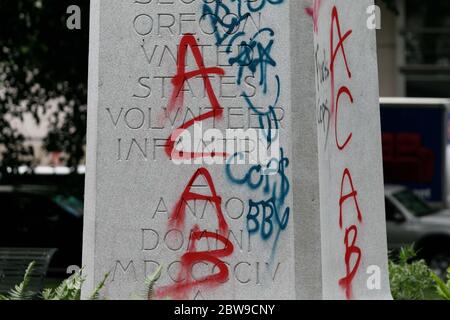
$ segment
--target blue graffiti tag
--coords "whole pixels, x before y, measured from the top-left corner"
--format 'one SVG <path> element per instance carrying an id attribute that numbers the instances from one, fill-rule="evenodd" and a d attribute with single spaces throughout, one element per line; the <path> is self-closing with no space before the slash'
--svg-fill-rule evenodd
<path id="1" fill-rule="evenodd" d="M 285 2 L 284 0 L 262 0 L 258 1 L 238 0 L 217 0 L 212 2 L 203 4 L 203 12 L 202 19 L 209 20 L 216 40 L 216 46 L 225 46 L 230 66 L 237 66 L 236 84 L 240 86 L 247 75 L 259 75 L 258 84 L 263 94 L 267 94 L 269 90 L 269 79 L 273 76 L 275 80 L 275 101 L 266 107 L 256 106 L 249 95 L 244 92 L 242 95 L 249 109 L 258 117 L 260 126 L 263 131 L 269 146 L 280 137 L 272 132 L 280 128 L 280 121 L 277 117 L 275 111 L 280 97 L 281 87 L 280 76 L 270 74 L 278 64 L 272 55 L 276 35 L 273 29 L 266 27 L 260 28 L 252 35 L 248 35 L 240 27 L 246 23 L 256 13 L 260 13 L 269 5 L 279 5 Z M 285 204 L 290 191 L 290 184 L 286 171 L 289 166 L 289 159 L 285 156 L 284 149 L 280 148 L 280 158 L 272 158 L 265 166 L 259 165 L 251 166 L 243 177 L 238 177 L 232 173 L 232 164 L 236 158 L 243 157 L 243 153 L 236 153 L 227 160 L 226 174 L 231 183 L 246 187 L 253 191 L 261 190 L 266 199 L 259 200 L 249 199 L 249 209 L 246 219 L 247 229 L 250 235 L 259 234 L 262 240 L 267 241 L 274 238 L 272 253 L 273 258 L 281 232 L 287 229 L 290 216 L 290 208 Z M 235 54 L 232 49 L 235 45 L 240 49 Z M 271 169 L 273 174 L 267 174 Z"/>
<path id="2" fill-rule="evenodd" d="M 254 75 L 259 69 L 260 76 L 259 85 L 263 87 L 263 92 L 267 94 L 267 70 L 269 66 L 275 67 L 276 63 L 271 56 L 271 52 L 274 42 L 273 38 L 266 45 L 257 40 L 258 36 L 266 33 L 273 37 L 275 32 L 269 28 L 264 28 L 257 32 L 248 42 L 244 40 L 239 44 L 239 52 L 237 56 L 229 58 L 229 65 L 238 65 L 239 69 L 237 79 L 237 84 L 240 85 L 245 71 L 247 69 Z"/>
<path id="3" fill-rule="evenodd" d="M 277 129 L 279 129 L 279 119 L 277 118 L 275 110 L 278 104 L 281 89 L 281 85 L 279 75 L 275 76 L 277 85 L 277 90 L 274 103 L 268 107 L 265 111 L 261 111 L 262 109 L 255 107 L 255 106 L 248 95 L 244 93 L 242 94 L 249 108 L 254 114 L 258 116 L 260 128 L 262 128 L 264 134 L 269 146 L 270 146 L 272 142 L 278 140 L 278 133 Z M 272 121 L 274 121 L 275 126 L 272 125 Z"/>
<path id="4" fill-rule="evenodd" d="M 280 159 L 272 158 L 264 168 L 261 164 L 252 166 L 242 177 L 237 177 L 232 171 L 233 164 L 235 159 L 242 157 L 242 153 L 236 153 L 227 160 L 226 169 L 226 175 L 231 182 L 237 185 L 245 186 L 251 190 L 262 190 L 263 194 L 269 196 L 268 200 L 259 201 L 249 200 L 249 211 L 247 217 L 247 229 L 251 236 L 259 232 L 263 240 L 269 240 L 275 232 L 274 249 L 281 233 L 287 228 L 290 216 L 290 208 L 285 206 L 286 199 L 290 191 L 290 183 L 286 171 L 289 166 L 289 159 L 285 157 L 283 147 L 280 150 Z M 277 169 L 275 175 L 268 175 L 264 173 L 266 169 L 273 168 L 274 164 Z M 270 209 L 270 215 L 266 212 Z M 265 229 L 269 226 L 269 230 Z"/>

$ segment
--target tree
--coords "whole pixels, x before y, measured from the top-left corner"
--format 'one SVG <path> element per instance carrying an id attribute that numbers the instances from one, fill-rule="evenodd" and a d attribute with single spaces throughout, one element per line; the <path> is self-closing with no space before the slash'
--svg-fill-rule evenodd
<path id="1" fill-rule="evenodd" d="M 20 164 L 30 164 L 31 151 L 24 143 L 24 137 L 11 128 L 8 118 L 22 119 L 24 111 L 29 111 L 38 123 L 43 112 L 52 112 L 50 132 L 44 143 L 49 151 L 63 151 L 69 155 L 68 166 L 76 167 L 84 155 L 86 124 L 88 52 L 89 0 L 1 0 L 0 6 L 0 143 L 5 146 L 1 153 L 1 166 L 4 171 L 6 167 L 16 168 Z M 82 13 L 82 30 L 70 30 L 66 27 L 67 9 L 72 4 L 79 5 Z M 56 110 L 50 111 L 51 101 L 57 104 Z"/>

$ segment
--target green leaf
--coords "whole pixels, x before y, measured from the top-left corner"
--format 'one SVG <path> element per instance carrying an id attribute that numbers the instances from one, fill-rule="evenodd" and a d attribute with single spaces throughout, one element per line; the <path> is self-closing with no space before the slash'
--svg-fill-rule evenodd
<path id="1" fill-rule="evenodd" d="M 0 301 L 10 300 L 7 296 L 0 294 Z"/>
<path id="2" fill-rule="evenodd" d="M 446 284 L 439 276 L 432 272 L 431 275 L 436 285 L 436 289 L 440 297 L 441 297 L 446 300 L 450 300 L 450 269 L 449 267 L 447 277 L 449 280 Z"/>
<path id="3" fill-rule="evenodd" d="M 403 247 L 401 249 L 399 255 L 399 259 L 401 264 L 407 264 L 409 261 L 417 256 L 417 254 L 414 248 L 414 245 L 409 245 L 411 246 Z"/>
<path id="4" fill-rule="evenodd" d="M 401 249 L 398 256 L 398 264 L 395 259 L 389 259 L 389 272 L 391 292 L 395 300 L 419 300 L 429 298 L 429 292 L 434 292 L 434 283 L 431 276 L 431 272 L 424 260 L 411 260 L 417 255 L 412 246 Z"/>
<path id="5" fill-rule="evenodd" d="M 103 279 L 97 286 L 89 298 L 89 300 L 97 300 L 99 299 L 99 295 L 101 290 L 105 285 L 106 281 L 109 276 L 109 273 L 106 273 Z"/>
<path id="6" fill-rule="evenodd" d="M 19 285 L 17 285 L 12 289 L 10 291 L 8 295 L 8 300 L 30 300 L 34 297 L 35 293 L 29 290 L 29 286 L 31 279 L 31 274 L 34 270 L 35 263 L 33 260 L 28 266 L 25 272 L 23 280 Z"/>
<path id="7" fill-rule="evenodd" d="M 49 288 L 45 289 L 44 289 L 41 295 L 44 300 L 51 300 L 53 296 L 53 290 Z"/>
<path id="8" fill-rule="evenodd" d="M 147 290 L 147 299 L 150 300 L 153 298 L 154 292 L 153 288 L 157 281 L 160 279 L 162 271 L 162 265 L 158 267 L 158 268 L 154 273 L 146 277 L 145 282 L 145 283 Z"/>
<path id="9" fill-rule="evenodd" d="M 79 300 L 81 293 L 81 287 L 85 279 L 82 275 L 82 271 L 79 270 L 63 281 L 61 283 L 57 288 L 53 289 L 46 289 L 42 292 L 41 297 L 45 300 Z"/>

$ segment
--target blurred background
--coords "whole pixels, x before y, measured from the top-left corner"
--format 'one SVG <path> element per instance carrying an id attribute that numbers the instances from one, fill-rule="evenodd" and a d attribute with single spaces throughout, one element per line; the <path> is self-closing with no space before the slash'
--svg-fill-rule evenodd
<path id="1" fill-rule="evenodd" d="M 2 208 L 0 215 L 0 260 L 22 248 L 23 255 L 40 254 L 45 255 L 42 265 L 49 270 L 50 278 L 63 278 L 77 266 L 81 266 L 81 257 L 86 119 L 89 22 L 89 0 L 0 0 L 0 201 Z M 381 29 L 377 31 L 381 104 L 381 114 L 388 237 L 389 247 L 393 250 L 414 242 L 420 254 L 435 271 L 442 275 L 450 263 L 450 214 L 448 210 L 449 176 L 447 151 L 450 137 L 448 115 L 450 92 L 450 2 L 446 0 L 381 0 L 377 2 L 381 9 Z M 80 9 L 81 26 L 72 30 L 67 29 L 67 7 L 77 5 Z M 38 248 L 56 248 L 56 252 L 43 251 Z M 2 276 L 0 271 L 0 292 Z"/>

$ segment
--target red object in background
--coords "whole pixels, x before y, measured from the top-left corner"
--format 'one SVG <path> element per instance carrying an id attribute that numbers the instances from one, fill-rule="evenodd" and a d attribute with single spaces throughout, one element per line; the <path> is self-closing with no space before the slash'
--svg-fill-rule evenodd
<path id="1" fill-rule="evenodd" d="M 54 166 L 59 166 L 61 163 L 61 158 L 62 152 L 60 151 L 54 151 L 50 153 L 51 155 L 51 165 Z"/>
<path id="2" fill-rule="evenodd" d="M 383 147 L 384 178 L 386 183 L 416 183 L 420 184 L 431 183 L 434 175 L 435 159 L 434 153 L 429 149 L 423 146 L 420 134 L 416 133 L 383 133 L 382 137 Z"/>

